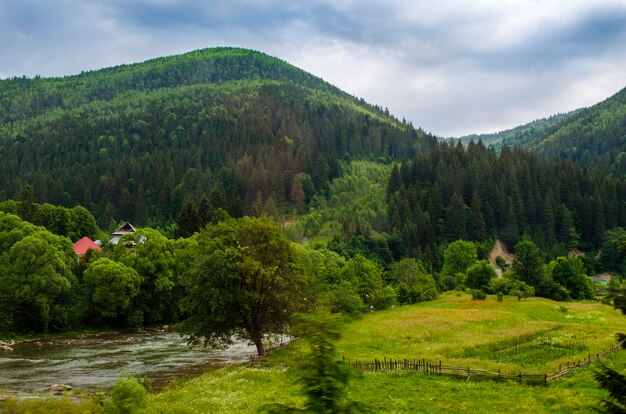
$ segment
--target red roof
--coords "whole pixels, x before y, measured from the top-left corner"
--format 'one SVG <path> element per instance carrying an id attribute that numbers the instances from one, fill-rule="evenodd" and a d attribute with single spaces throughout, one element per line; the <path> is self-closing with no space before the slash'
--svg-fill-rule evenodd
<path id="1" fill-rule="evenodd" d="M 93 241 L 88 237 L 84 237 L 77 241 L 74 245 L 74 249 L 77 255 L 81 256 L 85 255 L 88 250 L 91 249 L 98 251 L 102 250 L 100 246 L 99 246 Z"/>

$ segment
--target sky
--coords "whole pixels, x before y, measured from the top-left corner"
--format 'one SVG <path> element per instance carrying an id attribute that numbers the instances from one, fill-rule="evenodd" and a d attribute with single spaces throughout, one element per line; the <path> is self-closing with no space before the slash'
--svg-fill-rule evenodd
<path id="1" fill-rule="evenodd" d="M 220 0 L 0 0 L 0 79 L 15 76 L 61 76 L 214 46 L 234 46 L 258 50 L 287 61 L 366 101 L 389 109 L 392 114 L 436 135 L 447 137 L 500 131 L 540 118 L 594 104 L 616 93 L 626 85 L 626 0 L 307 0 Z"/>

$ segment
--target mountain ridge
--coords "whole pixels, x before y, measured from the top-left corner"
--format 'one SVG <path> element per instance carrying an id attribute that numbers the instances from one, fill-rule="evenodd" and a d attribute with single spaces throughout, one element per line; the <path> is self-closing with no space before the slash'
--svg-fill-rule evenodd
<path id="1" fill-rule="evenodd" d="M 79 203 L 89 207 L 106 227 L 111 219 L 132 219 L 139 223 L 163 224 L 176 217 L 185 199 L 196 199 L 220 189 L 230 198 L 224 207 L 236 216 L 251 212 L 254 203 L 274 205 L 287 210 L 292 202 L 293 187 L 302 186 L 307 199 L 323 192 L 327 182 L 338 174 L 338 158 L 345 155 L 358 158 L 391 160 L 414 156 L 433 141 L 426 134 L 395 118 L 381 108 L 371 105 L 296 67 L 260 52 L 218 47 L 61 78 L 17 78 L 0 81 L 0 155 L 6 162 L 0 166 L 0 186 L 4 191 L 4 198 L 15 198 L 24 185 L 32 184 L 38 201 L 67 206 Z"/>

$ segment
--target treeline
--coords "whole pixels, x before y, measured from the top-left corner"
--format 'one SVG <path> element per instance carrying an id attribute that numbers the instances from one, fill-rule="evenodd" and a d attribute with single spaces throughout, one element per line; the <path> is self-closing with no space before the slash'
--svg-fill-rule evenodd
<path id="1" fill-rule="evenodd" d="M 457 239 L 484 241 L 498 235 L 510 249 L 525 233 L 553 258 L 573 250 L 596 251 L 601 247 L 607 231 L 626 225 L 626 181 L 605 175 L 594 169 L 581 169 L 569 161 L 540 160 L 534 153 L 504 147 L 499 155 L 482 144 L 472 142 L 465 148 L 460 144 L 452 144 L 444 142 L 419 155 L 411 162 L 406 161 L 392 170 L 387 190 L 388 202 L 388 215 L 392 233 L 401 239 L 396 256 L 404 255 L 423 259 L 435 268 L 441 268 L 441 256 L 437 254 L 439 247 Z"/>
<path id="2" fill-rule="evenodd" d="M 296 302 L 313 308 L 321 306 L 350 315 L 386 308 L 396 303 L 411 303 L 437 298 L 436 282 L 420 262 L 410 258 L 386 272 L 380 264 L 359 254 L 349 260 L 323 247 L 312 248 L 288 241 L 277 224 L 267 217 L 235 219 L 223 216 L 187 238 L 170 239 L 154 229 L 142 228 L 123 237 L 117 245 L 105 244 L 102 251 L 89 250 L 81 259 L 74 254 L 71 240 L 0 210 L 0 301 L 4 304 L 0 312 L 0 335 L 39 333 L 85 328 L 131 328 L 161 324 L 171 324 L 195 317 L 196 310 L 187 303 L 197 293 L 203 298 L 199 308 L 218 305 L 205 302 L 209 291 L 196 292 L 199 285 L 225 277 L 229 271 L 236 278 L 240 273 L 250 271 L 253 279 L 261 276 L 269 278 L 266 283 L 252 283 L 250 292 L 241 292 L 242 298 L 269 295 L 270 299 L 284 294 L 271 289 L 281 289 L 280 284 L 286 276 L 297 279 L 298 293 Z M 276 266 L 284 267 L 286 273 L 275 280 Z M 236 317 L 241 311 L 231 306 L 229 315 Z M 218 272 L 205 275 L 214 266 L 222 266 Z M 251 261 L 251 251 L 257 251 L 258 262 Z M 218 288 L 237 287 L 239 283 L 232 282 Z M 21 202 L 15 202 L 20 211 Z"/>
<path id="3" fill-rule="evenodd" d="M 48 230 L 56 235 L 66 237 L 72 241 L 76 241 L 81 238 L 86 236 L 97 239 L 100 235 L 100 230 L 93 215 L 85 208 L 81 205 L 77 205 L 71 208 L 53 205 L 48 203 L 40 204 L 36 203 L 31 186 L 25 186 L 20 193 L 17 201 L 13 200 L 8 200 L 0 203 L 0 212 L 18 215 L 22 220 L 27 221 L 35 225 L 44 227 Z"/>
<path id="4" fill-rule="evenodd" d="M 214 51 L 205 51 L 66 78 L 0 81 L 0 113 L 6 118 L 0 125 L 0 178 L 1 198 L 15 198 L 25 185 L 32 185 L 36 201 L 69 207 L 78 204 L 88 207 L 104 228 L 113 220 L 126 219 L 142 225 L 165 225 L 178 215 L 186 198 L 197 200 L 205 193 L 209 197 L 217 188 L 226 195 L 229 215 L 236 216 L 250 214 L 256 201 L 273 204 L 282 212 L 299 203 L 325 191 L 328 181 L 340 174 L 338 159 L 348 156 L 388 160 L 413 156 L 431 145 L 433 139 L 375 107 L 370 106 L 283 62 L 258 53 L 227 49 Z"/>
<path id="5" fill-rule="evenodd" d="M 606 173 L 622 178 L 626 178 L 626 122 L 626 88 L 607 99 L 591 107 L 579 109 L 565 114 L 559 114 L 508 130 L 494 134 L 472 135 L 459 138 L 465 143 L 481 140 L 487 145 L 499 149 L 505 146 L 535 151 L 540 157 L 548 159 L 566 159 L 582 167 L 594 167 Z"/>

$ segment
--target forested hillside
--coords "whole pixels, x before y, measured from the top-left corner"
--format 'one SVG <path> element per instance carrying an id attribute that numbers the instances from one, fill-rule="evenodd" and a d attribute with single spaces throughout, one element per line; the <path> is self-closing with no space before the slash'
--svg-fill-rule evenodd
<path id="1" fill-rule="evenodd" d="M 473 134 L 457 138 L 465 145 L 472 141 L 476 142 L 481 141 L 485 144 L 500 150 L 504 146 L 525 148 L 531 147 L 539 142 L 556 130 L 562 125 L 582 111 L 584 109 L 579 109 L 574 111 L 563 114 L 559 114 L 533 121 L 529 123 L 511 129 L 489 134 Z"/>
<path id="2" fill-rule="evenodd" d="M 481 140 L 499 149 L 504 145 L 535 150 L 540 157 L 567 159 L 583 167 L 595 166 L 608 173 L 622 177 L 626 177 L 626 88 L 613 96 L 594 106 L 536 121 L 529 124 L 495 134 L 479 135 L 472 135 L 460 138 L 464 142 Z"/>
<path id="3" fill-rule="evenodd" d="M 605 175 L 600 169 L 582 169 L 569 160 L 542 160 L 533 153 L 504 147 L 499 155 L 492 149 L 488 149 L 481 143 L 470 143 L 465 149 L 460 143 L 454 144 L 444 142 L 416 157 L 412 163 L 404 162 L 392 170 L 388 188 L 389 219 L 392 233 L 401 235 L 401 250 L 396 256 L 410 255 L 432 263 L 437 257 L 438 245 L 460 239 L 482 241 L 498 235 L 512 248 L 525 232 L 550 255 L 555 256 L 574 249 L 593 251 L 601 247 L 607 230 L 626 225 L 626 180 Z"/>
<path id="4" fill-rule="evenodd" d="M 413 156 L 432 144 L 433 139 L 408 124 L 400 122 L 381 109 L 367 104 L 340 91 L 331 85 L 284 62 L 260 53 L 241 49 L 221 48 L 204 50 L 62 78 L 46 79 L 16 78 L 0 82 L 0 199 L 15 198 L 25 185 L 32 185 L 36 200 L 69 207 L 80 204 L 88 208 L 104 227 L 114 220 L 127 219 L 141 225 L 164 225 L 176 218 L 186 198 L 197 200 L 204 194 L 235 217 L 250 213 L 255 203 L 285 211 L 323 191 L 330 179 L 339 176 L 339 158 L 346 157 L 393 160 Z"/>

